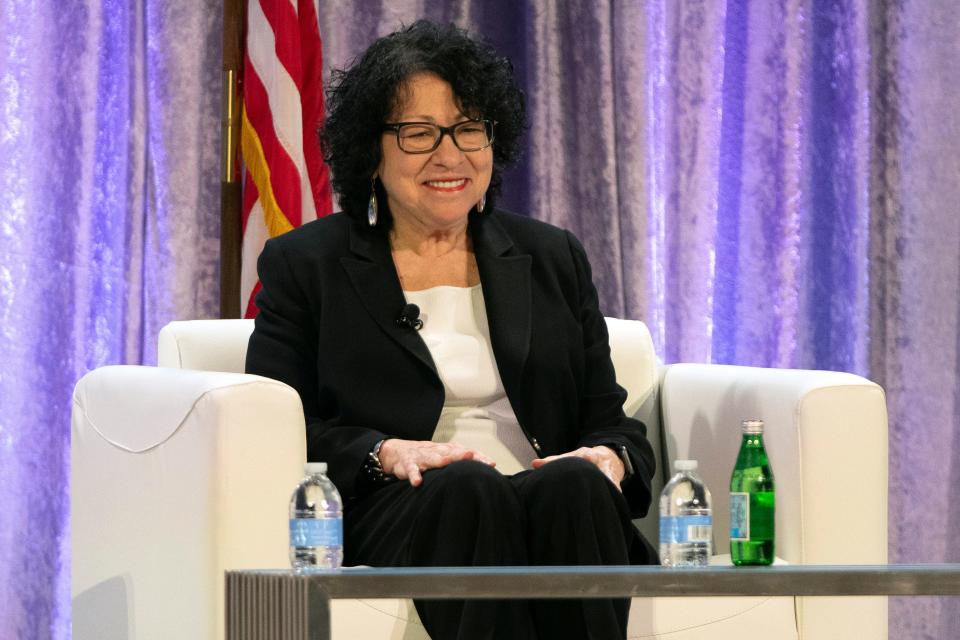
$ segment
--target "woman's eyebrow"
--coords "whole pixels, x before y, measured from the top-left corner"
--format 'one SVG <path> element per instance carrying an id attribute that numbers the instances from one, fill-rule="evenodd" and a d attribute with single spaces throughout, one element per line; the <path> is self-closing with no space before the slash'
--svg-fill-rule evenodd
<path id="1" fill-rule="evenodd" d="M 432 116 L 422 114 L 420 115 L 416 115 L 402 116 L 395 121 L 404 122 L 418 122 L 423 121 L 432 123 L 436 123 L 438 121 Z M 458 112 L 454 124 L 473 119 L 462 113 Z"/>

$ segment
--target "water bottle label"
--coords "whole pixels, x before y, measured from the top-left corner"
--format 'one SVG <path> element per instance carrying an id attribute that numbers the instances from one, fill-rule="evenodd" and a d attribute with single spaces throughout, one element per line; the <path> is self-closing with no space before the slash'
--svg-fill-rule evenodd
<path id="1" fill-rule="evenodd" d="M 688 515 L 686 516 L 665 516 L 660 518 L 660 541 L 665 544 L 697 542 L 712 542 L 712 517 L 708 515 Z"/>
<path id="2" fill-rule="evenodd" d="M 741 492 L 731 492 L 730 497 L 730 539 L 733 541 L 750 541 L 750 498 L 749 493 Z"/>
<path id="3" fill-rule="evenodd" d="M 289 519 L 290 545 L 297 547 L 334 546 L 340 546 L 342 542 L 342 520 L 337 518 L 315 519 Z"/>

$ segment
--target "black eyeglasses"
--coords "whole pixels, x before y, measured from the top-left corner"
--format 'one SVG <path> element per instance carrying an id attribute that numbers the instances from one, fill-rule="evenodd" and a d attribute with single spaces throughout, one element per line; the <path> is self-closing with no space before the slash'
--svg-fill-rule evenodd
<path id="1" fill-rule="evenodd" d="M 449 135 L 457 147 L 464 152 L 479 151 L 491 145 L 494 139 L 494 121 L 485 120 L 469 120 L 447 127 L 425 122 L 410 122 L 388 123 L 384 125 L 384 131 L 395 131 L 399 148 L 406 153 L 416 154 L 429 153 L 435 150 L 440 144 L 444 135 Z"/>

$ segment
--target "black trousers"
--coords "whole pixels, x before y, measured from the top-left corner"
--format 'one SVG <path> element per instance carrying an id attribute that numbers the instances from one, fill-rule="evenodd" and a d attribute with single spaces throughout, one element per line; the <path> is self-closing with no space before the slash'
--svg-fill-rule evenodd
<path id="1" fill-rule="evenodd" d="M 624 497 L 591 462 L 576 458 L 563 458 L 532 471 L 506 476 L 486 465 L 475 461 L 459 461 L 446 467 L 425 472 L 421 486 L 414 488 L 407 481 L 388 484 L 350 507 L 345 515 L 345 561 L 347 565 L 398 566 L 614 565 L 656 563 L 656 553 L 635 531 Z M 602 600 L 553 600 L 522 601 L 470 600 L 417 600 L 415 604 L 423 624 L 433 640 L 516 639 L 625 639 L 630 599 Z"/>

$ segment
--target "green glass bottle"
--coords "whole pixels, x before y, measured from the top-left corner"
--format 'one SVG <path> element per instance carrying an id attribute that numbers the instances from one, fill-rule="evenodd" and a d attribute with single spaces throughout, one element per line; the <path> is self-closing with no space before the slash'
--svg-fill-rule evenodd
<path id="1" fill-rule="evenodd" d="M 771 565 L 774 559 L 775 517 L 775 496 L 774 477 L 764 445 L 762 420 L 745 420 L 742 424 L 742 442 L 731 479 L 730 490 L 730 536 L 731 558 L 734 565 Z"/>

